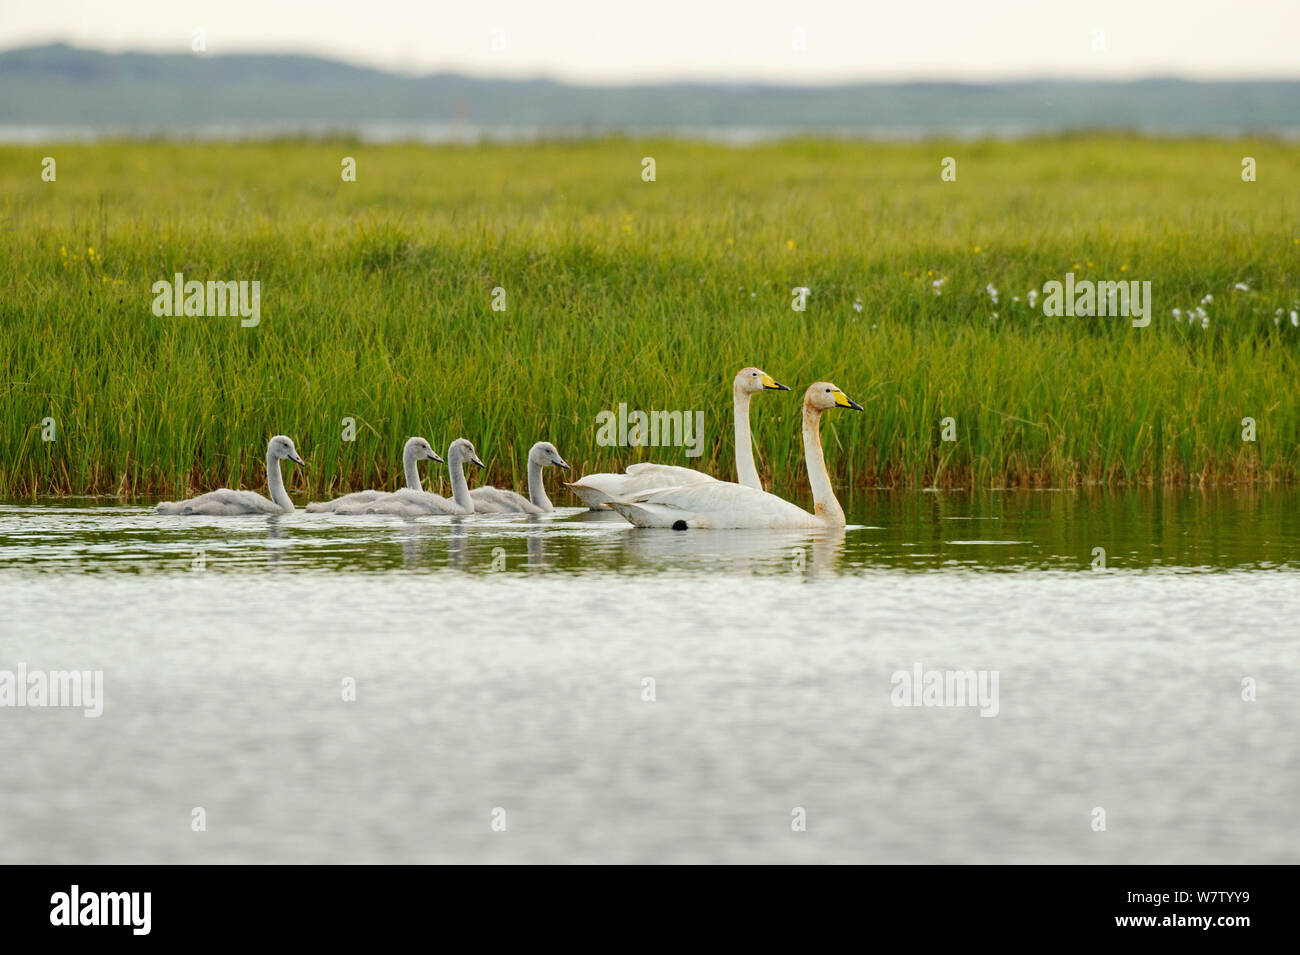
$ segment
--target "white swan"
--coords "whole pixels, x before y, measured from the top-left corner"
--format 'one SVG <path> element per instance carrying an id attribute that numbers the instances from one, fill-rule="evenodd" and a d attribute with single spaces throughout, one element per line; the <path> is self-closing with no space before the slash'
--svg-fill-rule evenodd
<path id="1" fill-rule="evenodd" d="M 624 501 L 612 501 L 609 506 L 637 526 L 679 529 L 696 528 L 738 528 L 809 529 L 845 527 L 845 515 L 834 494 L 826 468 L 820 437 L 820 420 L 822 412 L 834 406 L 862 410 L 861 406 L 851 400 L 836 386 L 827 382 L 818 382 L 809 387 L 804 397 L 802 434 L 807 468 L 815 504 L 813 514 L 770 493 L 733 483 L 710 482 L 646 492 Z"/>
<path id="2" fill-rule="evenodd" d="M 429 460 L 441 463 L 444 459 L 435 452 L 427 440 L 421 437 L 410 437 L 405 444 L 403 452 L 403 463 L 407 489 L 418 491 L 423 489 L 418 467 L 418 460 Z M 351 493 L 328 501 L 314 502 L 307 505 L 306 510 L 313 513 L 332 512 L 341 507 L 351 509 L 362 504 L 370 504 L 386 492 L 374 490 L 368 490 Z M 349 513 L 357 513 L 353 509 Z"/>
<path id="3" fill-rule="evenodd" d="M 528 455 L 528 499 L 513 491 L 500 489 L 490 486 L 481 486 L 470 491 L 475 513 L 523 513 L 535 515 L 552 512 L 554 508 L 546 493 L 542 468 L 553 466 L 570 469 L 553 444 L 542 441 L 533 445 Z"/>
<path id="4" fill-rule="evenodd" d="M 285 490 L 279 461 L 286 458 L 301 466 L 305 466 L 291 439 L 281 434 L 270 439 L 266 454 L 267 476 L 270 499 L 252 491 L 221 489 L 178 502 L 162 502 L 157 505 L 157 513 L 176 515 L 231 516 L 257 514 L 285 514 L 294 512 L 295 507 Z"/>
<path id="5" fill-rule="evenodd" d="M 567 485 L 591 509 L 601 508 L 613 500 L 622 500 L 648 490 L 718 480 L 703 472 L 681 466 L 640 463 L 627 467 L 624 474 L 598 473 L 584 476 Z M 746 367 L 737 373 L 733 381 L 735 456 L 738 481 L 741 485 L 761 490 L 762 486 L 754 461 L 748 407 L 753 396 L 765 390 L 790 390 L 758 368 Z"/>
<path id="6" fill-rule="evenodd" d="M 410 518 L 431 515 L 453 515 L 462 516 L 474 513 L 475 505 L 468 488 L 464 473 L 464 466 L 467 462 L 482 468 L 483 464 L 470 441 L 461 438 L 451 442 L 446 459 L 450 473 L 453 495 L 451 500 L 434 493 L 405 489 L 383 495 L 374 502 L 340 510 L 334 513 L 351 513 L 384 514 Z"/>

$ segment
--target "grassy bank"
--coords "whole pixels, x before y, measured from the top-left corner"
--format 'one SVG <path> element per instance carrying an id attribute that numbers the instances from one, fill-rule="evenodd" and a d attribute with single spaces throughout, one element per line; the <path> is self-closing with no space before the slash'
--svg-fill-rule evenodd
<path id="1" fill-rule="evenodd" d="M 753 362 L 798 390 L 817 377 L 835 381 L 868 410 L 833 415 L 825 431 L 829 462 L 842 484 L 914 486 L 1292 480 L 1300 473 L 1300 332 L 1289 316 L 1300 296 L 1300 150 L 1282 143 L 1072 138 L 1002 144 L 784 144 L 744 149 L 664 141 L 431 148 L 340 143 L 227 145 L 109 144 L 0 149 L 0 496 L 58 493 L 178 494 L 188 488 L 263 484 L 261 457 L 270 433 L 293 435 L 310 466 L 291 473 L 290 489 L 315 495 L 400 481 L 400 444 L 416 432 L 441 447 L 460 434 L 474 439 L 496 482 L 521 484 L 528 445 L 546 436 L 581 470 L 610 469 L 644 458 L 692 464 L 676 449 L 598 447 L 595 415 L 622 402 L 633 408 L 707 411 L 703 468 L 730 472 L 729 378 Z M 1155 317 L 1146 329 L 1119 318 L 1047 318 L 1025 295 L 1070 271 L 1079 279 L 1152 281 Z M 155 317 L 151 285 L 180 271 L 189 279 L 261 281 L 260 325 L 245 329 L 237 318 Z M 753 413 L 760 470 L 786 492 L 803 488 L 796 395 L 760 396 Z M 941 157 L 957 158 L 957 182 L 940 181 Z M 1258 182 L 1241 182 L 1241 157 L 1257 159 Z M 357 158 L 357 182 L 340 180 L 341 157 Z M 805 312 L 791 310 L 793 286 L 810 288 Z M 57 182 L 41 181 L 41 157 L 56 158 Z M 643 156 L 656 158 L 657 182 L 641 181 Z M 940 440 L 942 418 L 953 417 L 957 441 Z M 1244 417 L 1256 419 L 1257 441 L 1242 441 Z M 340 440 L 345 417 L 356 419 L 356 441 Z M 506 311 L 492 311 L 494 287 L 506 289 Z M 54 419 L 56 441 L 41 440 L 45 418 Z"/>

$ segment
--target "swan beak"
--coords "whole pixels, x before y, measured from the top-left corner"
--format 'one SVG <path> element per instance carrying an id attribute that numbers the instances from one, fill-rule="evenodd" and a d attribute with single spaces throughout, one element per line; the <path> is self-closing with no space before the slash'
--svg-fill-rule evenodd
<path id="1" fill-rule="evenodd" d="M 485 468 L 485 465 L 476 454 L 469 459 L 471 463 L 481 468 Z"/>
<path id="2" fill-rule="evenodd" d="M 436 452 L 430 452 L 429 459 L 437 463 L 445 463 L 444 459 Z"/>
<path id="3" fill-rule="evenodd" d="M 301 466 L 305 466 L 305 462 L 300 456 L 295 453 L 290 458 L 293 462 Z"/>
<path id="4" fill-rule="evenodd" d="M 761 377 L 762 384 L 764 389 L 770 390 L 789 391 L 789 387 L 777 382 L 770 375 L 764 374 Z"/>
<path id="5" fill-rule="evenodd" d="M 570 470 L 570 466 L 562 459 L 557 459 L 556 463 L 555 461 L 556 466 L 560 467 L 566 470 Z"/>
<path id="6" fill-rule="evenodd" d="M 842 392 L 837 391 L 834 396 L 835 398 L 836 406 L 859 411 L 864 411 L 863 406 L 850 399 Z"/>

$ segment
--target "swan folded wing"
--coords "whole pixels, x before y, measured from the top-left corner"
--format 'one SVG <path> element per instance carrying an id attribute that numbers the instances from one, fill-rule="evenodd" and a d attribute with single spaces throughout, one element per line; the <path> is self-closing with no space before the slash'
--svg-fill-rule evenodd
<path id="1" fill-rule="evenodd" d="M 448 515 L 459 516 L 472 513 L 451 500 L 430 492 L 404 489 L 382 495 L 374 502 L 366 506 L 358 513 L 383 514 L 407 517 L 433 515 Z"/>
<path id="2" fill-rule="evenodd" d="M 679 466 L 640 463 L 630 465 L 625 474 L 601 473 L 587 475 L 568 485 L 589 508 L 598 508 L 617 500 L 626 500 L 638 494 L 662 488 L 693 485 L 709 482 L 718 483 L 715 478 L 695 470 Z"/>
<path id="3" fill-rule="evenodd" d="M 269 499 L 255 492 L 222 488 L 183 501 L 159 503 L 157 510 L 161 514 L 212 516 L 230 516 L 285 513 L 284 509 Z"/>
<path id="4" fill-rule="evenodd" d="M 729 482 L 712 481 L 683 486 L 655 489 L 612 502 L 608 505 L 637 526 L 676 528 L 803 528 L 819 526 L 815 517 L 797 506 L 767 492 Z"/>
<path id="5" fill-rule="evenodd" d="M 380 514 L 405 518 L 413 518 L 432 515 L 439 512 L 432 511 L 427 507 L 415 502 L 398 500 L 387 500 L 363 507 L 369 508 L 362 513 L 371 514 Z"/>
<path id="6" fill-rule="evenodd" d="M 542 514 L 543 510 L 521 495 L 510 490 L 498 489 L 490 485 L 476 488 L 470 491 L 475 513 L 523 513 L 535 515 Z"/>
<path id="7" fill-rule="evenodd" d="M 625 470 L 627 475 L 640 478 L 659 480 L 659 487 L 679 486 L 695 482 L 717 480 L 710 475 L 694 469 L 680 466 L 644 462 L 630 465 Z"/>
<path id="8" fill-rule="evenodd" d="M 306 510 L 313 513 L 334 512 L 338 513 L 338 508 L 351 508 L 359 505 L 372 503 L 385 492 L 373 490 L 368 490 L 348 494 L 328 501 L 314 502 L 307 505 Z M 358 513 L 356 510 L 350 513 Z"/>

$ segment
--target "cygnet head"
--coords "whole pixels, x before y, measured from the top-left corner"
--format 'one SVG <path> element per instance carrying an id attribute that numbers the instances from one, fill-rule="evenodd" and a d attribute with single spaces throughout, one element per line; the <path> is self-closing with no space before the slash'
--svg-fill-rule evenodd
<path id="1" fill-rule="evenodd" d="M 273 459 L 288 459 L 299 465 L 306 465 L 297 452 L 294 443 L 289 437 L 282 435 L 276 435 L 270 441 L 268 447 L 268 456 Z"/>
<path id="2" fill-rule="evenodd" d="M 481 468 L 485 466 L 478 456 L 473 445 L 468 439 L 460 438 L 452 442 L 449 449 L 448 459 L 452 464 L 467 462 L 475 465 Z"/>
<path id="3" fill-rule="evenodd" d="M 821 412 L 836 407 L 862 411 L 863 407 L 847 397 L 844 392 L 835 385 L 829 382 L 822 381 L 813 384 L 806 390 L 804 402 L 805 406 Z"/>
<path id="4" fill-rule="evenodd" d="M 788 387 L 776 381 L 760 369 L 751 366 L 741 369 L 734 378 L 736 390 L 754 395 L 764 390 L 790 391 Z"/>
<path id="5" fill-rule="evenodd" d="M 555 466 L 568 470 L 570 466 L 563 459 L 554 445 L 549 442 L 542 441 L 537 443 L 530 449 L 529 461 L 542 467 Z"/>
<path id="6" fill-rule="evenodd" d="M 431 460 L 435 462 L 443 462 L 443 458 L 435 451 L 427 440 L 421 437 L 411 437 L 406 443 L 405 450 L 409 451 L 413 449 L 416 453 L 416 460 Z"/>

